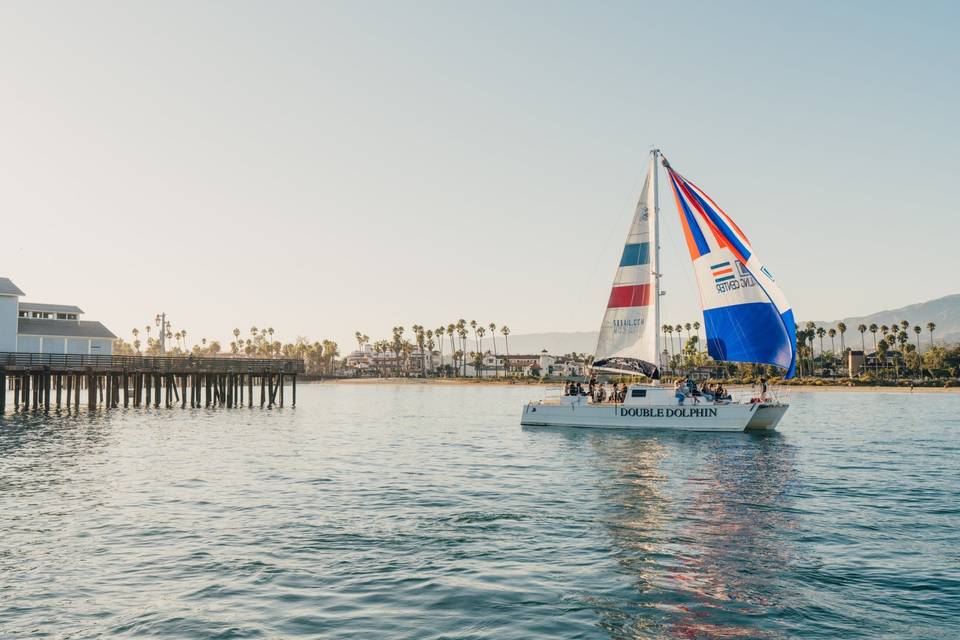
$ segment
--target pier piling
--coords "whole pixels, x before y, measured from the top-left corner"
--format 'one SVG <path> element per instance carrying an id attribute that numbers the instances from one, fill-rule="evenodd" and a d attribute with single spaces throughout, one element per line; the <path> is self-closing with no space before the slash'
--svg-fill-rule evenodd
<path id="1" fill-rule="evenodd" d="M 104 356 L 61 354 L 0 353 L 0 415 L 7 410 L 6 391 L 12 391 L 14 411 L 50 411 L 51 407 L 80 410 L 82 390 L 86 389 L 86 404 L 89 410 L 118 408 L 122 402 L 123 408 L 160 407 L 172 408 L 177 404 L 184 410 L 189 402 L 191 408 L 254 408 L 255 386 L 260 385 L 260 407 L 283 407 L 285 403 L 285 387 L 288 381 L 291 387 L 291 406 L 296 406 L 296 375 L 304 371 L 304 361 L 293 359 L 209 358 L 133 356 Z"/>

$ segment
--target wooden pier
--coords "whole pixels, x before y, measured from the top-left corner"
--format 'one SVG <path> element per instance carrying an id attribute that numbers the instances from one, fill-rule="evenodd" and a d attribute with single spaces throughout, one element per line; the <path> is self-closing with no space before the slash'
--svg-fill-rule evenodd
<path id="1" fill-rule="evenodd" d="M 195 408 L 284 407 L 284 386 L 289 380 L 291 393 L 290 407 L 296 405 L 296 375 L 304 373 L 304 362 L 298 359 L 258 359 L 235 357 L 207 357 L 119 356 L 23 353 L 0 352 L 0 415 L 4 414 L 10 405 L 13 410 L 49 410 L 53 407 L 79 409 L 82 404 L 89 409 L 127 407 L 190 407 Z M 13 402 L 7 402 L 8 391 L 13 391 Z"/>

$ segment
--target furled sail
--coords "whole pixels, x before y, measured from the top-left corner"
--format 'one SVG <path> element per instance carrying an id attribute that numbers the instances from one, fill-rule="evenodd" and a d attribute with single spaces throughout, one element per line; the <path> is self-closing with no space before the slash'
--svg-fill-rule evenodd
<path id="1" fill-rule="evenodd" d="M 695 185 L 679 174 L 664 160 L 674 194 L 685 238 L 699 286 L 707 336 L 708 353 L 716 360 L 770 364 L 786 369 L 786 378 L 794 377 L 796 362 L 796 333 L 792 310 L 784 295 L 765 266 L 759 261 L 744 233 L 714 201 Z"/>
<path id="2" fill-rule="evenodd" d="M 607 307 L 599 333 L 593 368 L 606 371 L 636 375 L 643 374 L 655 379 L 659 377 L 657 353 L 657 333 L 655 308 L 657 292 L 651 259 L 656 253 L 655 240 L 650 229 L 656 229 L 655 218 L 657 212 L 655 174 L 655 160 L 652 160 L 630 228 L 614 280 Z"/>

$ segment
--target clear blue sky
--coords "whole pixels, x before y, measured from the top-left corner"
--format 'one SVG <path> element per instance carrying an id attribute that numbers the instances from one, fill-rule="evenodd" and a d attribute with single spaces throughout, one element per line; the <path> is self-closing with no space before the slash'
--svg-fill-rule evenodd
<path id="1" fill-rule="evenodd" d="M 299 334 L 351 343 L 356 328 L 378 337 L 394 324 L 434 326 L 461 318 L 510 324 L 515 333 L 597 328 L 651 144 L 659 145 L 679 170 L 699 184 L 733 216 L 781 283 L 799 318 L 834 319 L 958 292 L 956 179 L 960 144 L 957 3 L 638 3 L 266 2 L 36 3 L 0 5 L 0 213 L 3 241 L 0 268 L 35 300 L 78 304 L 123 336 L 162 309 L 193 337 L 228 338 L 232 326 L 272 325 L 285 341 Z M 696 294 L 669 193 L 664 189 L 666 321 L 696 320 Z"/>

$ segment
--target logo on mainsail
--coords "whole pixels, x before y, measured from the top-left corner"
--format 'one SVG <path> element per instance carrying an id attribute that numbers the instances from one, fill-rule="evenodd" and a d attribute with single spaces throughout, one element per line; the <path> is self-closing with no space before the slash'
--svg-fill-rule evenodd
<path id="1" fill-rule="evenodd" d="M 729 261 L 711 265 L 711 273 L 716 283 L 720 283 L 734 279 L 733 271 Z"/>

